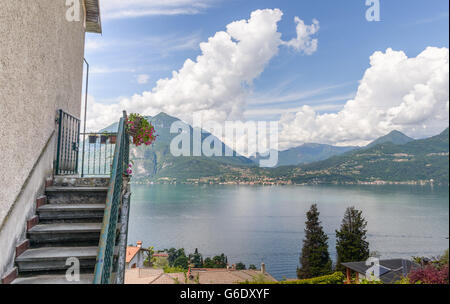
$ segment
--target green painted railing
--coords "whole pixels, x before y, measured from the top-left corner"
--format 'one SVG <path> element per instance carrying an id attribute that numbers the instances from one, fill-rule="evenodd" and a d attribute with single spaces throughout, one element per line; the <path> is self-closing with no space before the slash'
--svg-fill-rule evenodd
<path id="1" fill-rule="evenodd" d="M 126 120 L 126 111 L 120 120 L 113 160 L 111 177 L 106 202 L 106 206 L 103 220 L 103 224 L 100 238 L 97 259 L 94 276 L 93 284 L 110 284 L 114 282 L 113 274 L 117 269 L 117 260 L 115 253 L 116 242 L 118 238 L 119 218 L 119 213 L 126 190 L 126 186 L 124 183 L 124 178 L 129 162 L 129 135 L 126 130 L 125 124 Z"/>
<path id="2" fill-rule="evenodd" d="M 79 156 L 79 162 L 78 171 L 81 177 L 100 176 L 110 176 L 113 158 L 113 155 L 117 139 L 117 133 L 89 133 L 80 133 L 80 142 L 81 152 Z"/>
<path id="3" fill-rule="evenodd" d="M 58 130 L 57 147 L 55 163 L 55 175 L 72 175 L 77 174 L 78 168 L 79 141 L 80 127 L 80 120 L 77 118 L 59 109 L 57 118 Z"/>

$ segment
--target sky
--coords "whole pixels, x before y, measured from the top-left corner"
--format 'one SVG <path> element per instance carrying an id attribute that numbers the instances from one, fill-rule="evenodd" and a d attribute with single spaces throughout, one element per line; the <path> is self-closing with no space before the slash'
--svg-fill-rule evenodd
<path id="1" fill-rule="evenodd" d="M 444 0 L 380 0 L 380 21 L 369 22 L 366 18 L 366 0 L 305 0 L 299 1 L 239 0 L 102 0 L 101 4 L 103 35 L 87 34 L 85 56 L 90 65 L 87 127 L 91 130 L 98 130 L 116 121 L 123 109 L 147 115 L 155 115 L 162 111 L 191 123 L 193 112 L 200 113 L 203 118 L 223 122 L 229 120 L 279 121 L 279 147 L 284 149 L 311 142 L 339 145 L 362 145 L 395 129 L 415 138 L 421 138 L 437 134 L 448 126 L 449 96 L 449 39 L 449 3 Z"/>

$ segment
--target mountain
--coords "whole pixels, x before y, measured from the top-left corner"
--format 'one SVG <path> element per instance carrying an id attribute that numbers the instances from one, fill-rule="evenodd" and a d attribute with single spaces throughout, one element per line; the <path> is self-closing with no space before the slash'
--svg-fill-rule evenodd
<path id="1" fill-rule="evenodd" d="M 150 146 L 131 147 L 130 154 L 135 166 L 134 173 L 135 180 L 144 179 L 153 181 L 160 179 L 179 179 L 183 180 L 211 176 L 219 176 L 225 174 L 230 174 L 242 167 L 254 166 L 254 163 L 249 159 L 233 151 L 233 157 L 220 156 L 206 157 L 205 155 L 197 156 L 186 156 L 174 157 L 170 151 L 170 145 L 173 139 L 180 134 L 176 133 L 170 133 L 170 129 L 173 123 L 178 122 L 182 122 L 177 118 L 173 117 L 165 113 L 161 113 L 153 117 L 148 116 L 144 117 L 151 122 L 155 129 L 156 141 Z M 181 123 L 190 130 L 190 155 L 193 155 L 193 133 L 194 129 L 186 123 Z M 116 123 L 100 131 L 116 131 L 118 124 Z M 212 135 L 204 130 L 201 135 L 202 141 Z M 228 147 L 215 137 L 214 138 L 221 143 L 222 151 L 222 155 L 225 155 L 225 149 Z"/>
<path id="2" fill-rule="evenodd" d="M 286 150 L 278 152 L 278 162 L 277 167 L 284 166 L 293 166 L 297 165 L 310 163 L 323 160 L 333 156 L 338 155 L 354 150 L 359 147 L 348 146 L 342 147 L 320 144 L 312 143 L 308 143 L 300 146 L 296 147 Z M 258 163 L 260 159 L 265 159 L 264 155 L 256 154 L 257 155 L 249 158 L 256 163 Z"/>
<path id="3" fill-rule="evenodd" d="M 407 136 L 401 132 L 394 130 L 388 134 L 377 139 L 366 146 L 366 148 L 370 148 L 380 144 L 388 143 L 392 143 L 396 145 L 401 145 L 414 141 L 414 139 Z"/>
<path id="4" fill-rule="evenodd" d="M 404 144 L 394 144 L 390 141 L 364 149 L 352 151 L 343 155 L 332 157 L 326 160 L 294 168 L 286 168 L 282 174 L 286 175 L 289 169 L 294 183 L 340 183 L 388 181 L 392 182 L 433 181 L 440 184 L 448 185 L 449 177 L 449 132 L 448 128 L 440 134 L 430 138 L 410 141 Z"/>

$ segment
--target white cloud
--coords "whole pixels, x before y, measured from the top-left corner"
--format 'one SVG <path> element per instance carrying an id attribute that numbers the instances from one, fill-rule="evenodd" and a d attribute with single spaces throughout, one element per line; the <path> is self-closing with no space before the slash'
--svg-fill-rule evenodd
<path id="1" fill-rule="evenodd" d="M 148 16 L 163 15 L 191 15 L 198 14 L 202 12 L 213 5 L 218 0 L 125 0 L 107 0 L 101 1 L 102 17 L 105 19 L 113 19 L 132 18 Z"/>
<path id="2" fill-rule="evenodd" d="M 162 111 L 189 122 L 194 112 L 199 112 L 203 117 L 219 121 L 241 118 L 245 107 L 245 99 L 253 82 L 262 72 L 272 58 L 278 54 L 279 47 L 284 44 L 278 31 L 277 25 L 283 14 L 279 9 L 266 9 L 252 12 L 250 19 L 233 22 L 226 26 L 226 31 L 218 32 L 206 42 L 200 44 L 201 53 L 195 60 L 187 59 L 180 70 L 171 72 L 173 77 L 159 80 L 152 91 L 134 95 L 130 98 L 124 99 L 118 104 L 106 106 L 102 105 L 93 107 L 94 113 L 87 119 L 93 119 L 89 124 L 98 123 L 99 128 L 106 126 L 107 122 L 113 122 L 117 120 L 124 108 L 129 112 L 137 112 L 149 115 L 154 115 Z"/>
<path id="3" fill-rule="evenodd" d="M 106 38 L 102 36 L 87 36 L 85 48 L 88 53 L 97 53 L 103 51 L 108 51 L 112 49 L 119 50 L 134 48 L 148 48 L 147 53 L 169 54 L 173 52 L 198 49 L 201 38 L 200 32 L 187 33 L 177 33 L 169 35 L 157 36 L 140 36 L 139 39 L 125 38 L 118 39 L 110 38 Z"/>
<path id="4" fill-rule="evenodd" d="M 313 18 L 313 22 L 311 25 L 307 25 L 299 18 L 295 16 L 294 20 L 297 25 L 296 29 L 297 37 L 285 43 L 287 45 L 293 47 L 298 51 L 301 51 L 308 55 L 312 54 L 317 50 L 318 46 L 318 39 L 312 39 L 312 36 L 318 32 L 320 27 L 319 25 L 319 21 Z"/>
<path id="5" fill-rule="evenodd" d="M 335 144 L 364 144 L 377 137 L 396 129 L 414 137 L 422 137 L 434 135 L 446 128 L 449 123 L 449 49 L 429 47 L 415 58 L 408 58 L 404 52 L 389 49 L 385 52 L 375 52 L 370 59 L 370 66 L 366 71 L 361 81 L 355 98 L 347 102 L 342 110 L 333 114 L 318 114 L 311 106 L 304 106 L 299 112 L 284 114 L 281 119 L 280 147 L 286 148 L 307 142 L 315 142 Z"/>
<path id="6" fill-rule="evenodd" d="M 116 68 L 112 68 L 104 66 L 94 66 L 90 68 L 90 73 L 93 74 L 101 74 L 120 73 L 134 73 L 136 70 L 134 68 L 120 67 Z"/>
<path id="7" fill-rule="evenodd" d="M 250 100 L 249 99 L 249 104 L 256 105 L 265 105 L 274 104 L 279 105 L 285 103 L 289 103 L 301 101 L 307 99 L 311 100 L 313 98 L 321 95 L 326 94 L 335 89 L 343 88 L 355 82 L 350 82 L 334 85 L 330 85 L 317 88 L 306 91 L 304 90 L 292 92 L 285 93 L 281 92 L 280 88 L 271 89 L 270 91 L 265 93 L 252 96 Z"/>
<path id="8" fill-rule="evenodd" d="M 137 80 L 138 84 L 144 84 L 148 83 L 149 77 L 149 75 L 145 74 L 141 74 L 137 76 Z"/>
<path id="9" fill-rule="evenodd" d="M 274 107 L 260 107 L 252 108 L 245 110 L 244 114 L 246 118 L 256 119 L 263 120 L 267 117 L 290 113 L 300 111 L 302 108 L 302 106 L 292 106 L 282 107 L 284 103 L 280 103 Z M 317 111 L 337 111 L 342 109 L 344 105 L 341 103 L 356 95 L 353 93 L 348 93 L 350 94 L 339 95 L 316 99 L 310 102 L 315 104 L 311 107 Z M 304 101 L 303 104 L 307 103 L 309 101 Z"/>

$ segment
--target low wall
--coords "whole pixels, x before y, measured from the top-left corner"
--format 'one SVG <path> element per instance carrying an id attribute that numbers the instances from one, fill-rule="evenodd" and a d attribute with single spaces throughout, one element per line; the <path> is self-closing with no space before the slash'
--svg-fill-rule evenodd
<path id="1" fill-rule="evenodd" d="M 56 141 L 55 133 L 52 134 L 42 151 L 39 158 L 32 170 L 18 196 L 10 210 L 6 216 L 0 228 L 0 279 L 13 270 L 14 265 L 15 251 L 16 246 L 22 241 L 26 239 L 26 221 L 35 215 L 36 209 L 36 199 L 44 193 L 45 176 L 51 176 L 53 168 L 53 160 Z"/>

